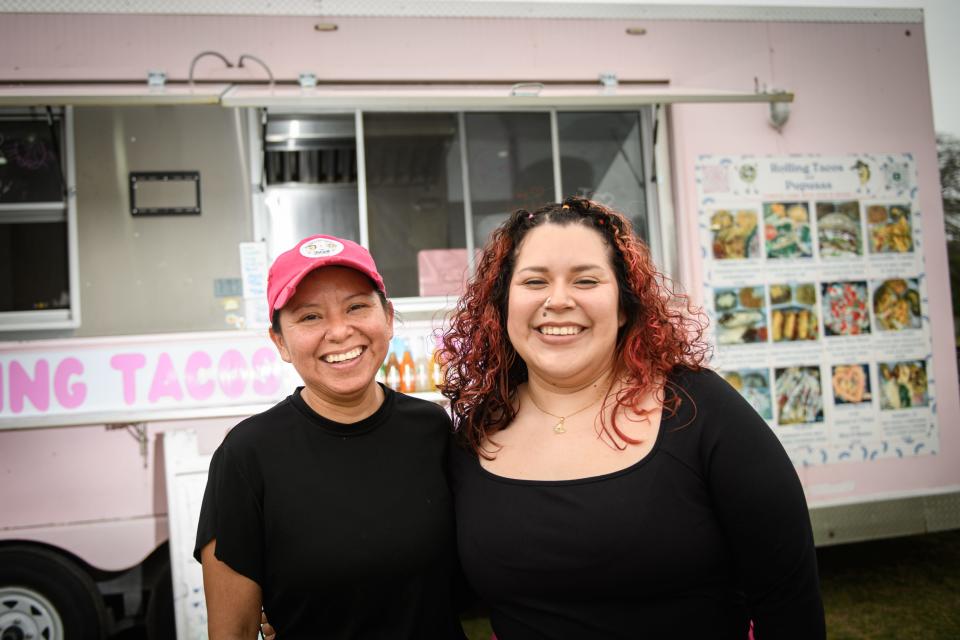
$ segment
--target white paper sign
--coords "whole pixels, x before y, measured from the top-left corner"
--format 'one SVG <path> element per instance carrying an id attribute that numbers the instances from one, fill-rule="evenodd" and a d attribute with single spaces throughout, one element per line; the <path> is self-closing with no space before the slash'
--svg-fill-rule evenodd
<path id="1" fill-rule="evenodd" d="M 704 271 L 705 298 L 716 355 L 713 363 L 772 426 L 796 464 L 811 464 L 936 453 L 938 445 L 931 344 L 915 163 L 909 154 L 876 155 L 755 157 L 751 156 L 702 156 L 696 168 L 699 205 L 699 228 Z"/>
<path id="2" fill-rule="evenodd" d="M 262 242 L 244 242 L 239 244 L 244 303 L 245 327 L 251 329 L 262 329 L 268 327 L 270 322 L 270 316 L 266 300 L 267 293 L 268 263 L 266 243 Z"/>

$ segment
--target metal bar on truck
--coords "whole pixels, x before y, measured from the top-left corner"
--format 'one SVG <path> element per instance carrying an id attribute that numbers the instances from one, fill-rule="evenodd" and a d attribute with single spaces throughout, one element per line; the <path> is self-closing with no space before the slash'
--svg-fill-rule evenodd
<path id="1" fill-rule="evenodd" d="M 553 171 L 554 187 L 554 198 L 555 202 L 560 202 L 563 198 L 561 163 L 559 144 L 559 136 L 557 111 L 554 109 L 550 111 L 550 127 L 551 147 Z"/>
<path id="2" fill-rule="evenodd" d="M 213 105 L 220 104 L 222 95 L 231 86 L 226 84 L 195 86 L 166 85 L 161 88 L 151 88 L 144 84 L 77 84 L 0 86 L 0 107 L 37 106 L 138 106 L 202 104 Z"/>
<path id="3" fill-rule="evenodd" d="M 365 152 L 365 139 L 363 117 L 363 112 L 359 108 L 354 112 L 355 126 L 355 140 L 357 171 L 358 204 L 359 226 L 359 245 L 369 249 L 368 207 Z"/>
<path id="4" fill-rule="evenodd" d="M 536 95 L 511 95 L 508 86 L 456 86 L 436 85 L 423 88 L 404 86 L 376 86 L 326 85 L 306 92 L 294 87 L 277 87 L 272 90 L 236 86 L 225 92 L 220 103 L 226 107 L 259 106 L 298 108 L 345 109 L 405 111 L 500 110 L 546 110 L 554 108 L 630 109 L 645 105 L 677 103 L 753 103 L 792 102 L 795 96 L 790 92 L 776 93 L 717 90 L 667 86 L 619 86 L 614 94 L 599 87 L 562 86 L 547 86 Z"/>
<path id="5" fill-rule="evenodd" d="M 468 272 L 472 275 L 475 265 L 475 240 L 473 230 L 472 205 L 469 174 L 469 163 L 465 119 L 464 112 L 458 112 L 458 130 L 460 146 L 460 153 L 462 184 L 464 207 L 465 235 L 467 254 Z"/>
<path id="6" fill-rule="evenodd" d="M 660 266 L 665 275 L 676 280 L 679 275 L 678 269 L 677 246 L 678 242 L 674 207 L 671 162 L 669 146 L 669 123 L 666 105 L 657 106 L 654 116 L 657 122 L 658 137 L 654 144 L 654 162 L 656 167 L 659 229 L 660 231 L 659 242 L 661 249 L 661 261 Z"/>

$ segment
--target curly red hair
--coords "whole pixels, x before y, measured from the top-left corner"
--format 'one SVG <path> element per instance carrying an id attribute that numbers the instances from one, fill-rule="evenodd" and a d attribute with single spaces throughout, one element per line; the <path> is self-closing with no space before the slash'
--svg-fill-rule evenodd
<path id="1" fill-rule="evenodd" d="M 474 452 L 487 457 L 482 447 L 492 434 L 508 426 L 516 414 L 518 386 L 527 380 L 526 365 L 510 344 L 506 328 L 508 293 L 519 245 L 530 230 L 544 224 L 580 224 L 597 231 L 610 249 L 611 264 L 616 275 L 619 292 L 619 305 L 627 320 L 617 334 L 615 366 L 616 377 L 628 381 L 612 398 L 616 405 L 644 415 L 639 405 L 648 392 L 663 383 L 663 409 L 671 414 L 680 406 L 681 398 L 668 376 L 676 367 L 701 368 L 709 350 L 703 339 L 704 323 L 686 296 L 675 292 L 671 282 L 655 268 L 646 245 L 633 232 L 630 221 L 618 212 L 586 199 L 571 196 L 560 203 L 550 204 L 532 212 L 520 209 L 493 232 L 464 295 L 459 300 L 438 354 L 446 369 L 441 391 L 450 401 L 456 430 Z M 614 411 L 609 427 L 601 416 L 600 431 L 614 444 L 610 429 L 624 442 L 638 443 L 624 434 L 615 421 L 618 411 Z M 608 393 L 604 406 L 612 399 Z"/>

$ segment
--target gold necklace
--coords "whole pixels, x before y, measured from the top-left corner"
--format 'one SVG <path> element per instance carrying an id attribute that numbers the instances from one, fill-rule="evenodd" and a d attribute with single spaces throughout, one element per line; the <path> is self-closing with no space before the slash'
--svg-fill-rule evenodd
<path id="1" fill-rule="evenodd" d="M 527 395 L 536 408 L 541 412 L 549 416 L 560 419 L 553 427 L 554 434 L 561 434 L 566 433 L 566 429 L 564 425 L 566 419 L 582 412 L 594 405 L 599 400 L 599 396 L 590 402 L 591 403 L 565 416 L 561 416 L 545 411 L 534 399 L 532 395 L 528 391 Z"/>

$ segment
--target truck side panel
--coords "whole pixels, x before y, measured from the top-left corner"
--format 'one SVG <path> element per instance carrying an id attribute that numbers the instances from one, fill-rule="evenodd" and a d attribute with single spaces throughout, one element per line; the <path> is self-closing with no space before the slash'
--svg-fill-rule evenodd
<path id="1" fill-rule="evenodd" d="M 163 434 L 168 429 L 194 429 L 202 450 L 211 453 L 236 419 L 190 420 L 145 425 L 146 455 L 142 457 L 138 440 L 124 427 L 110 429 L 102 426 L 0 431 L 0 475 L 11 480 L 0 483 L 0 540 L 26 540 L 46 543 L 69 551 L 98 569 L 111 571 L 125 569 L 137 564 L 167 539 L 167 503 L 164 471 Z"/>

